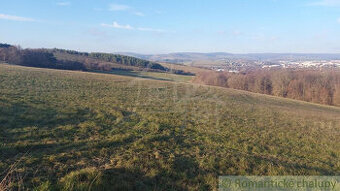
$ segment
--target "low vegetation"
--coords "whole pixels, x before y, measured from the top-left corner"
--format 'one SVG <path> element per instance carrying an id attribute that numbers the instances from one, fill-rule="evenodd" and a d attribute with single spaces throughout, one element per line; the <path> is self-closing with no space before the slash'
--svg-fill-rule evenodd
<path id="1" fill-rule="evenodd" d="M 306 69 L 294 70 L 277 69 L 279 70 L 258 70 L 245 73 L 239 73 L 239 74 L 224 72 L 214 72 L 210 71 L 206 72 L 200 72 L 193 81 L 197 83 L 201 83 L 205 84 L 225 87 L 249 91 L 259 93 L 294 99 L 323 104 L 340 106 L 340 70 L 335 69 L 309 70 Z"/>
<path id="2" fill-rule="evenodd" d="M 20 190 L 153 190 L 217 190 L 217 176 L 222 175 L 340 175 L 340 133 L 340 108 L 325 106 L 229 89 L 196 84 L 153 80 L 104 74 L 22 67 L 2 64 L 0 71 L 0 188 Z"/>

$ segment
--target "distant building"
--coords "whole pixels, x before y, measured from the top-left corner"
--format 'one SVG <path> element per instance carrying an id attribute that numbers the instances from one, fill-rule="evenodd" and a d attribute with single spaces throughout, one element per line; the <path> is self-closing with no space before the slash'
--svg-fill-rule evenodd
<path id="1" fill-rule="evenodd" d="M 262 66 L 262 68 L 271 68 L 280 67 L 282 65 L 266 65 Z"/>
<path id="2" fill-rule="evenodd" d="M 227 72 L 234 73 L 239 73 L 239 71 L 237 70 L 230 70 Z"/>

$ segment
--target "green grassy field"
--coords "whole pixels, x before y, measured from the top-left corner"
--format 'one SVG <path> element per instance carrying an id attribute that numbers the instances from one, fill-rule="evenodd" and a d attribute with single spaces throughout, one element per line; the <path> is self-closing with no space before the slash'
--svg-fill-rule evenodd
<path id="1" fill-rule="evenodd" d="M 228 89 L 187 83 L 164 81 L 104 74 L 31 68 L 0 64 L 0 190 L 5 188 L 37 190 L 216 190 L 218 175 L 340 175 L 340 108 L 314 104 Z"/>
<path id="2" fill-rule="evenodd" d="M 168 73 L 153 72 L 139 71 L 129 71 L 119 70 L 116 70 L 109 72 L 111 74 L 127 76 L 141 78 L 157 80 L 165 81 L 182 82 L 188 82 L 193 79 L 193 76 L 185 75 L 179 75 Z"/>

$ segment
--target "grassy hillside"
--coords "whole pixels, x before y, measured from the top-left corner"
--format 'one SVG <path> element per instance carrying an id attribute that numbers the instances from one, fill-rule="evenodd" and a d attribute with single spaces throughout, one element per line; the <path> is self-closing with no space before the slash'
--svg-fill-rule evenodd
<path id="1" fill-rule="evenodd" d="M 177 64 L 163 63 L 159 63 L 163 66 L 170 69 L 171 70 L 173 70 L 182 71 L 186 73 L 190 73 L 197 74 L 203 72 L 207 72 L 211 71 L 211 70 L 204 68 L 197 67 L 193 67 L 182 64 Z"/>
<path id="2" fill-rule="evenodd" d="M 121 67 L 125 67 L 128 69 L 133 69 L 137 68 L 141 69 L 149 69 L 159 71 L 164 71 L 168 70 L 165 68 L 161 65 L 157 63 L 137 58 L 133 57 L 115 54 L 105 53 L 95 53 L 79 52 L 71 50 L 55 49 L 46 49 L 45 51 L 51 52 L 57 59 L 69 61 L 70 60 L 88 64 L 93 65 L 99 64 L 100 65 L 104 65 L 104 69 L 105 68 L 105 64 L 111 64 L 107 66 L 110 67 L 108 68 L 112 67 L 115 68 L 116 64 L 117 65 Z"/>
<path id="3" fill-rule="evenodd" d="M 191 81 L 194 77 L 190 75 L 180 75 L 169 73 L 152 72 L 142 71 L 131 71 L 117 70 L 115 71 L 109 72 L 109 74 L 121 75 L 126 76 L 136 77 L 141 78 L 159 80 L 166 81 L 183 82 L 187 82 Z"/>
<path id="4" fill-rule="evenodd" d="M 9 187 L 23 189 L 90 190 L 110 189 L 123 190 L 217 190 L 217 175 L 340 175 L 340 108 L 319 105 L 223 88 L 186 83 L 162 81 L 104 74 L 32 68 L 6 65 L 0 65 L 0 173 L 0 188 Z"/>
<path id="5" fill-rule="evenodd" d="M 60 49 L 25 49 L 7 44 L 0 43 L 0 63 L 5 62 L 10 64 L 23 66 L 43 68 L 58 69 L 68 70 L 100 72 L 134 71 L 146 71 L 178 74 L 185 75 L 193 75 L 193 73 L 185 72 L 181 70 L 171 69 L 165 67 L 158 63 L 133 57 L 115 54 L 105 53 L 91 53 Z"/>

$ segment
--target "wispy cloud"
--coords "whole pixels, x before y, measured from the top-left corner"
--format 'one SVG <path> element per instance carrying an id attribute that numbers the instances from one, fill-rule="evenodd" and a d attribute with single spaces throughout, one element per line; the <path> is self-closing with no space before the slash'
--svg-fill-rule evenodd
<path id="1" fill-rule="evenodd" d="M 161 29 L 147 28 L 140 27 L 136 29 L 140 31 L 157 32 L 167 32 L 165 30 Z"/>
<path id="2" fill-rule="evenodd" d="M 158 10 L 156 10 L 155 13 L 158 14 L 163 14 L 165 12 Z"/>
<path id="3" fill-rule="evenodd" d="M 103 11 L 103 9 L 101 8 L 93 8 L 94 11 Z"/>
<path id="4" fill-rule="evenodd" d="M 144 13 L 140 12 L 135 12 L 132 14 L 139 16 L 145 16 Z"/>
<path id="5" fill-rule="evenodd" d="M 280 39 L 281 38 L 277 36 L 273 36 L 262 33 L 256 33 L 254 34 L 250 34 L 248 37 L 249 39 L 259 41 L 263 41 L 272 42 L 276 41 Z"/>
<path id="6" fill-rule="evenodd" d="M 0 14 L 0 19 L 6 20 L 17 21 L 29 22 L 33 22 L 37 20 L 30 18 L 26 17 L 14 16 L 15 15 Z"/>
<path id="7" fill-rule="evenodd" d="M 69 2 L 63 1 L 65 2 L 57 2 L 56 4 L 59 6 L 69 6 L 72 4 Z"/>
<path id="8" fill-rule="evenodd" d="M 340 24 L 340 18 L 338 18 L 337 22 Z"/>
<path id="9" fill-rule="evenodd" d="M 109 10 L 112 11 L 126 11 L 131 9 L 131 7 L 127 5 L 119 4 L 110 4 L 109 6 Z"/>
<path id="10" fill-rule="evenodd" d="M 86 31 L 86 33 L 94 37 L 99 38 L 104 38 L 108 37 L 107 33 L 103 31 L 99 30 L 101 29 L 95 28 L 90 28 L 90 29 Z"/>
<path id="11" fill-rule="evenodd" d="M 327 6 L 329 7 L 340 6 L 340 0 L 320 0 L 313 2 L 308 4 L 308 5 L 313 6 Z"/>
<path id="12" fill-rule="evenodd" d="M 224 35 L 239 36 L 243 35 L 245 34 L 241 31 L 237 30 L 225 31 L 227 30 L 220 30 L 216 32 L 219 33 L 217 34 Z"/>
<path id="13" fill-rule="evenodd" d="M 108 24 L 102 23 L 101 26 L 107 27 L 111 27 L 121 29 L 135 30 L 134 29 L 132 26 L 128 25 L 121 25 L 116 22 L 113 22 L 113 24 Z"/>
<path id="14" fill-rule="evenodd" d="M 119 29 L 134 30 L 140 31 L 153 32 L 163 33 L 166 32 L 166 31 L 162 29 L 158 29 L 145 27 L 134 27 L 128 24 L 124 25 L 120 24 L 119 23 L 115 21 L 115 22 L 112 23 L 114 24 L 108 24 L 102 23 L 101 26 L 106 27 L 110 27 Z"/>
<path id="15" fill-rule="evenodd" d="M 110 4 L 109 6 L 109 10 L 112 11 L 126 11 L 137 16 L 145 16 L 145 14 L 139 11 L 136 11 L 134 8 L 127 5 L 121 4 Z"/>
<path id="16" fill-rule="evenodd" d="M 233 30 L 232 33 L 234 36 L 239 36 L 243 34 L 241 31 L 237 30 Z"/>

